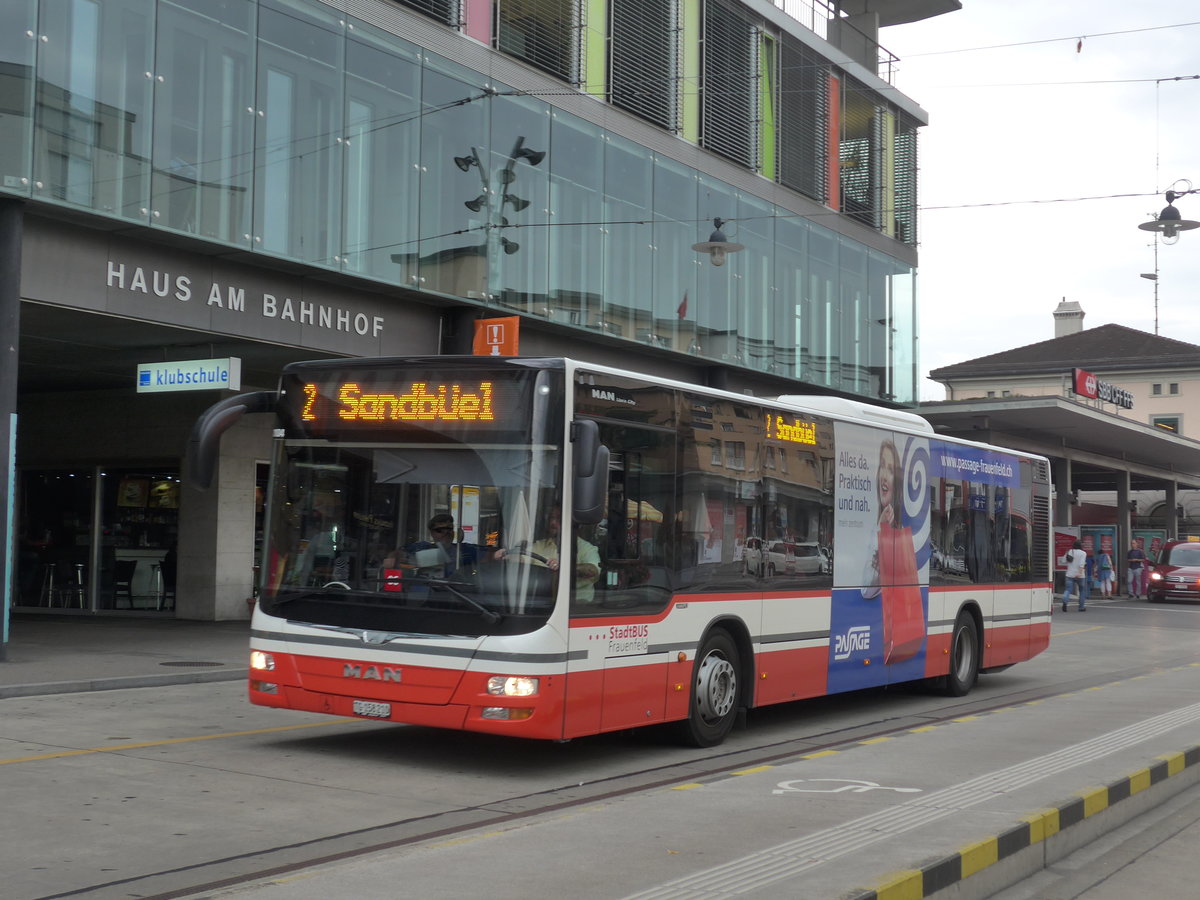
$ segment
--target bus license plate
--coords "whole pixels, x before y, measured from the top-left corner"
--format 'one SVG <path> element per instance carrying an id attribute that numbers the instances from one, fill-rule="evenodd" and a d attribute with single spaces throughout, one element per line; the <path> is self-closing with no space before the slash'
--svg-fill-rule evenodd
<path id="1" fill-rule="evenodd" d="M 385 703 L 361 700 L 353 700 L 353 713 L 360 716 L 385 719 L 390 717 L 391 711 L 391 707 L 389 703 Z"/>

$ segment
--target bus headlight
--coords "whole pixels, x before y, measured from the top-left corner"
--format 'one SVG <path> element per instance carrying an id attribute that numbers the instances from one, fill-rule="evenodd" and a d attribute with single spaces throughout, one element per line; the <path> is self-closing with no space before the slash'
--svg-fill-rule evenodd
<path id="1" fill-rule="evenodd" d="M 491 676 L 487 683 L 487 693 L 494 696 L 517 697 L 529 697 L 538 695 L 539 685 L 539 679 L 535 677 L 505 676 Z"/>
<path id="2" fill-rule="evenodd" d="M 262 651 L 252 650 L 250 653 L 250 668 L 255 670 L 266 671 L 273 671 L 275 668 L 275 662 L 272 654 Z"/>

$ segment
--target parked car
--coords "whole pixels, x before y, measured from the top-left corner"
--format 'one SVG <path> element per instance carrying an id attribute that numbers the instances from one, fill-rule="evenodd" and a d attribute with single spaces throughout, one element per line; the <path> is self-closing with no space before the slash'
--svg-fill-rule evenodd
<path id="1" fill-rule="evenodd" d="M 1159 562 L 1150 568 L 1147 585 L 1147 594 L 1149 602 L 1160 602 L 1164 600 L 1187 600 L 1200 601 L 1200 541 L 1167 541 L 1159 555 Z"/>
<path id="2" fill-rule="evenodd" d="M 779 574 L 821 574 L 825 564 L 825 558 L 821 552 L 818 544 L 811 542 L 797 543 L 785 541 L 774 541 L 769 544 L 766 554 L 766 572 L 768 576 Z"/>

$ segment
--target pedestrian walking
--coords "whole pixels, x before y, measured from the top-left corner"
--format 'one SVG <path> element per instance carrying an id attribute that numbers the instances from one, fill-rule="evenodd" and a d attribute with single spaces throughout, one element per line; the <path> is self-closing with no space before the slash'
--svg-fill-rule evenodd
<path id="1" fill-rule="evenodd" d="M 1127 555 L 1128 569 L 1127 575 L 1129 595 L 1136 600 L 1146 594 L 1146 567 L 1147 555 L 1135 541 L 1131 546 Z"/>
<path id="2" fill-rule="evenodd" d="M 1068 611 L 1068 603 L 1072 593 L 1075 593 L 1080 611 L 1086 611 L 1086 598 L 1083 592 L 1083 580 L 1086 574 L 1087 554 L 1083 549 L 1081 540 L 1075 540 L 1071 548 L 1063 558 L 1066 566 L 1065 581 L 1065 586 L 1061 602 L 1063 612 Z"/>
<path id="3" fill-rule="evenodd" d="M 1101 594 L 1105 598 L 1112 597 L 1115 577 L 1112 558 L 1108 552 L 1101 550 L 1097 557 L 1098 578 Z"/>

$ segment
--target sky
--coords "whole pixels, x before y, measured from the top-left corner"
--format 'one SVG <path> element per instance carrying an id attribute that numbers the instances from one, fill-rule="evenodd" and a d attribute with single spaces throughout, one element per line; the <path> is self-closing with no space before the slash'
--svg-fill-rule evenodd
<path id="1" fill-rule="evenodd" d="M 1063 298 L 1082 305 L 1085 329 L 1113 323 L 1155 334 L 1155 283 L 1139 275 L 1158 271 L 1157 334 L 1200 345 L 1200 229 L 1182 234 L 1174 245 L 1155 244 L 1155 235 L 1136 228 L 1162 211 L 1167 189 L 1200 188 L 1200 78 L 1200 4 L 1193 0 L 1159 0 L 1151 5 L 1122 0 L 963 0 L 962 10 L 912 24 L 881 29 L 879 42 L 899 60 L 894 86 L 928 112 L 930 122 L 919 136 L 919 275 L 921 399 L 943 400 L 944 388 L 926 378 L 929 370 L 1054 338 L 1053 312 Z M 1200 220 L 1200 193 L 1174 201 L 1184 219 Z"/>

